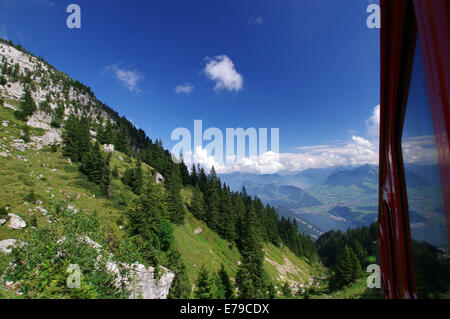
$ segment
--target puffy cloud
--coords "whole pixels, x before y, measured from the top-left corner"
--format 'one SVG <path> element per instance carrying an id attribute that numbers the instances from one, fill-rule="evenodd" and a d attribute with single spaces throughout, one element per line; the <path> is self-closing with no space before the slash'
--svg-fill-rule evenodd
<path id="1" fill-rule="evenodd" d="M 222 173 L 242 172 L 255 173 L 296 172 L 312 168 L 323 168 L 335 166 L 353 166 L 367 164 L 378 165 L 379 152 L 378 147 L 378 139 L 374 137 L 370 139 L 355 135 L 349 141 L 322 145 L 303 146 L 295 148 L 296 153 L 279 153 L 269 152 L 251 157 L 246 157 L 239 159 L 232 157 L 231 162 L 216 161 L 213 156 L 207 153 L 207 150 L 199 147 L 195 150 L 195 154 L 190 153 L 185 161 L 191 163 L 192 155 L 194 155 L 194 162 L 198 163 L 208 169 L 214 165 L 217 172 Z M 379 126 L 379 106 L 376 106 L 371 117 L 366 121 L 369 132 L 372 127 Z"/>
<path id="2" fill-rule="evenodd" d="M 283 169 L 279 159 L 280 154 L 269 151 L 261 155 L 238 159 L 234 156 L 231 157 L 232 162 L 216 161 L 213 155 L 207 153 L 206 149 L 200 147 L 196 147 L 194 155 L 192 152 L 187 152 L 184 160 L 189 167 L 194 162 L 208 169 L 210 169 L 213 165 L 218 173 L 244 172 L 266 174 L 275 173 Z"/>
<path id="3" fill-rule="evenodd" d="M 182 85 L 178 85 L 174 88 L 174 92 L 177 94 L 182 93 L 188 94 L 192 92 L 194 90 L 194 86 L 188 83 L 186 83 Z"/>
<path id="4" fill-rule="evenodd" d="M 250 25 L 254 24 L 255 25 L 261 26 L 264 22 L 263 17 L 260 15 L 256 16 L 258 17 L 254 17 L 250 18 L 249 23 Z"/>
<path id="5" fill-rule="evenodd" d="M 232 61 L 228 56 L 224 55 L 220 55 L 213 59 L 207 57 L 206 59 L 208 62 L 204 69 L 204 72 L 207 77 L 216 82 L 215 89 L 217 91 L 225 89 L 231 91 L 240 91 L 243 86 L 243 79 L 242 75 L 237 72 L 234 65 Z"/>
<path id="6" fill-rule="evenodd" d="M 430 165 L 438 163 L 435 140 L 435 135 L 429 135 L 427 136 L 423 136 L 413 137 L 407 138 L 402 140 L 402 151 L 404 162 L 409 164 Z"/>
<path id="7" fill-rule="evenodd" d="M 363 147 L 369 148 L 373 148 L 373 144 L 369 141 L 368 140 L 358 136 L 352 136 L 352 139 L 354 143 Z"/>
<path id="8" fill-rule="evenodd" d="M 120 81 L 122 85 L 132 92 L 139 94 L 140 90 L 138 86 L 139 81 L 143 80 L 144 78 L 143 74 L 141 72 L 120 67 L 119 67 L 118 63 L 110 66 L 106 67 L 106 70 L 111 71 L 115 74 L 116 79 Z"/>
<path id="9" fill-rule="evenodd" d="M 366 121 L 366 125 L 368 129 L 368 134 L 369 138 L 374 139 L 378 139 L 379 137 L 380 123 L 380 105 L 377 105 L 374 109 L 372 114 L 370 118 Z"/>

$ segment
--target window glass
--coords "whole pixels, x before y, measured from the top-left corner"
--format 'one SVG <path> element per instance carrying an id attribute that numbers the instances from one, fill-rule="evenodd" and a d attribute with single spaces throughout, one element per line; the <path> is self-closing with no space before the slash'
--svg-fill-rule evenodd
<path id="1" fill-rule="evenodd" d="M 416 47 L 402 138 L 402 149 L 405 171 L 411 231 L 413 242 L 413 253 L 417 291 L 419 298 L 436 298 L 449 297 L 449 266 L 447 232 L 445 224 L 445 215 L 436 146 L 425 73 L 419 40 Z"/>

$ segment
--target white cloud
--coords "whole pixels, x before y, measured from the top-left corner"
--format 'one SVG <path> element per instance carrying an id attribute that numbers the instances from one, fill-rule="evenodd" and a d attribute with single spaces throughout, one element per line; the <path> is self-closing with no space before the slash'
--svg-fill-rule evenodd
<path id="1" fill-rule="evenodd" d="M 364 147 L 369 148 L 373 148 L 373 144 L 369 141 L 366 139 L 362 137 L 356 136 L 352 136 L 352 139 L 355 144 Z"/>
<path id="2" fill-rule="evenodd" d="M 0 38 L 2 38 L 6 40 L 10 40 L 8 38 L 6 26 L 4 25 L 0 25 Z"/>
<path id="3" fill-rule="evenodd" d="M 139 81 L 143 80 L 144 78 L 143 74 L 141 72 L 124 68 L 119 67 L 118 64 L 116 64 L 106 67 L 106 70 L 111 71 L 115 74 L 116 79 L 120 81 L 122 85 L 132 92 L 138 94 L 141 92 L 138 86 Z"/>
<path id="4" fill-rule="evenodd" d="M 297 172 L 312 168 L 323 168 L 335 166 L 352 166 L 368 164 L 378 165 L 379 151 L 379 144 L 377 138 L 362 137 L 355 134 L 347 141 L 336 141 L 332 143 L 321 145 L 303 146 L 295 148 L 296 153 L 283 153 L 277 154 L 273 152 L 267 152 L 258 156 L 251 157 L 247 157 L 237 160 L 233 158 L 231 163 L 217 162 L 206 150 L 199 147 L 195 150 L 194 161 L 208 169 L 214 166 L 219 173 L 245 172 L 252 173 L 274 173 L 282 171 L 289 172 Z M 366 122 L 369 133 L 375 126 L 379 125 L 379 106 L 377 106 L 371 116 Z M 192 154 L 187 154 L 186 162 L 189 162 Z M 429 141 L 415 141 L 415 144 L 428 142 Z"/>
<path id="5" fill-rule="evenodd" d="M 264 20 L 262 16 L 260 15 L 256 16 L 258 17 L 254 17 L 250 18 L 249 23 L 250 25 L 254 24 L 255 25 L 261 26 L 264 22 Z"/>
<path id="6" fill-rule="evenodd" d="M 228 56 L 224 55 L 220 55 L 214 59 L 206 58 L 208 62 L 204 69 L 204 73 L 212 80 L 216 82 L 215 89 L 217 91 L 225 89 L 231 91 L 238 91 L 242 89 L 243 85 L 243 79 L 242 75 L 237 72 L 234 65 L 232 61 Z"/>
<path id="7" fill-rule="evenodd" d="M 339 146 L 330 146 L 324 145 L 300 148 L 302 151 L 298 153 L 275 153 L 270 151 L 258 156 L 251 157 L 247 157 L 237 160 L 234 156 L 231 163 L 227 163 L 222 161 L 218 162 L 206 150 L 199 147 L 195 150 L 194 161 L 209 169 L 214 165 L 217 172 L 222 174 L 235 172 L 258 173 L 275 173 L 283 171 L 292 172 L 297 172 L 312 168 L 324 168 L 334 166 L 344 166 L 370 164 L 378 165 L 378 149 L 372 143 L 361 137 L 353 136 L 352 141 Z M 186 162 L 190 163 L 191 154 L 187 154 Z"/>
<path id="8" fill-rule="evenodd" d="M 402 140 L 402 149 L 403 159 L 405 163 L 413 164 L 426 165 L 437 164 L 438 162 L 436 148 L 435 135 L 429 135 L 427 136 L 423 136 L 413 137 L 407 138 Z"/>
<path id="9" fill-rule="evenodd" d="M 377 105 L 374 109 L 371 117 L 367 120 L 366 119 L 366 123 L 368 130 L 368 137 L 372 139 L 378 139 L 379 137 L 380 123 L 380 105 Z"/>
<path id="10" fill-rule="evenodd" d="M 177 94 L 182 93 L 188 94 L 190 93 L 194 90 L 194 86 L 189 83 L 186 83 L 182 85 L 178 85 L 174 88 L 174 92 Z"/>

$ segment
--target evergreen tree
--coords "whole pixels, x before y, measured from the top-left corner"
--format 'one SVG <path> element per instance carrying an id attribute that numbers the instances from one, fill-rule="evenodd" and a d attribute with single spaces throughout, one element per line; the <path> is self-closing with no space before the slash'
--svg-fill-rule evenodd
<path id="1" fill-rule="evenodd" d="M 17 119 L 24 121 L 26 121 L 37 109 L 36 103 L 34 101 L 28 88 L 26 88 L 23 96 L 22 97 L 20 104 L 20 109 L 14 112 Z"/>
<path id="2" fill-rule="evenodd" d="M 168 195 L 168 206 L 167 204 L 170 219 L 173 223 L 181 225 L 184 224 L 184 218 L 185 214 L 181 194 L 182 183 L 179 166 L 173 163 L 172 164 L 172 168 L 168 175 L 166 175 L 165 187 L 166 187 Z"/>
<path id="3" fill-rule="evenodd" d="M 65 130 L 63 133 L 63 155 L 69 157 L 72 161 L 76 162 L 80 162 L 83 158 L 83 156 L 89 152 L 91 147 L 91 138 L 89 128 L 89 121 L 84 117 L 78 119 L 75 115 L 71 114 L 66 122 L 65 126 Z"/>
<path id="4" fill-rule="evenodd" d="M 188 185 L 190 182 L 190 178 L 188 169 L 186 165 L 183 160 L 182 160 L 180 164 L 179 163 L 179 168 L 181 176 L 183 186 L 184 185 Z"/>
<path id="5" fill-rule="evenodd" d="M 64 117 L 65 112 L 65 108 L 63 103 L 59 101 L 58 100 L 58 104 L 57 108 L 54 113 L 52 118 L 51 125 L 52 127 L 57 128 L 61 127 L 62 122 Z"/>
<path id="6" fill-rule="evenodd" d="M 122 125 L 121 125 L 115 139 L 115 143 L 114 144 L 116 149 L 121 152 L 127 155 L 130 155 L 131 153 L 130 143 L 128 130 L 127 130 L 126 126 Z"/>
<path id="7" fill-rule="evenodd" d="M 100 186 L 102 193 L 107 195 L 109 190 L 110 182 L 110 163 L 111 153 L 105 159 L 102 154 L 98 141 L 91 149 L 90 151 L 84 154 L 80 167 L 80 171 L 87 176 L 90 181 Z"/>
<path id="8" fill-rule="evenodd" d="M 205 220 L 205 206 L 204 201 L 203 194 L 200 190 L 200 189 L 197 183 L 193 189 L 193 193 L 191 201 L 190 210 L 195 217 L 200 220 Z"/>
<path id="9" fill-rule="evenodd" d="M 133 238 L 137 248 L 147 263 L 157 266 L 158 258 L 158 251 L 164 248 L 167 250 L 171 247 L 173 240 L 172 230 L 167 220 L 167 212 L 165 204 L 165 199 L 164 190 L 156 184 L 155 180 L 149 174 L 146 178 L 140 195 L 133 209 L 128 212 L 130 234 Z"/>
<path id="10" fill-rule="evenodd" d="M 194 162 L 191 167 L 190 180 L 190 184 L 193 186 L 197 185 L 199 181 L 198 179 L 197 170 Z"/>
<path id="11" fill-rule="evenodd" d="M 222 299 L 231 299 L 235 298 L 234 287 L 226 270 L 225 269 L 224 264 L 222 263 L 218 273 L 218 281 L 217 298 Z"/>
<path id="12" fill-rule="evenodd" d="M 215 296 L 214 292 L 215 288 L 213 282 L 207 269 L 203 266 L 202 266 L 199 272 L 194 293 L 195 298 L 202 299 L 213 299 Z"/>
<path id="13" fill-rule="evenodd" d="M 186 273 L 186 267 L 182 259 L 181 254 L 174 248 L 170 248 L 168 255 L 168 267 L 175 273 L 175 277 L 170 288 L 168 298 L 173 299 L 186 299 L 190 297 L 190 291 L 189 280 Z"/>
<path id="14" fill-rule="evenodd" d="M 111 122 L 111 121 L 108 120 L 105 127 L 104 128 L 102 124 L 98 130 L 97 138 L 100 144 L 101 143 L 102 145 L 107 144 L 113 144 L 114 142 L 114 135 L 113 126 Z"/>
<path id="15" fill-rule="evenodd" d="M 218 230 L 219 205 L 219 201 L 220 183 L 217 177 L 214 166 L 211 169 L 210 175 L 208 179 L 207 185 L 206 208 L 206 221 L 209 227 L 214 230 Z"/>
<path id="16" fill-rule="evenodd" d="M 138 160 L 135 168 L 127 168 L 122 178 L 122 183 L 130 187 L 131 189 L 134 193 L 139 195 L 142 187 L 143 179 L 142 165 L 140 161 L 141 160 Z"/>
<path id="17" fill-rule="evenodd" d="M 114 178 L 118 178 L 119 175 L 117 165 L 114 165 L 113 172 L 112 170 L 112 175 Z"/>

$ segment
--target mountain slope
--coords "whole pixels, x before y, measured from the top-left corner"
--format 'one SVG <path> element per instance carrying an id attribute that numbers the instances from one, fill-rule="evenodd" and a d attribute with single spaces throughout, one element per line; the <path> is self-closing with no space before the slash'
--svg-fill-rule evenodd
<path id="1" fill-rule="evenodd" d="M 137 160 L 131 156 L 137 152 L 140 144 L 146 137 L 111 110 L 96 99 L 90 89 L 77 82 L 40 60 L 22 51 L 1 42 L 0 53 L 5 57 L 2 61 L 12 68 L 17 64 L 20 72 L 14 80 L 14 70 L 5 85 L 0 85 L 0 94 L 5 103 L 0 108 L 0 118 L 2 122 L 0 129 L 0 183 L 4 186 L 0 192 L 0 208 L 7 207 L 7 212 L 15 214 L 26 223 L 26 228 L 11 229 L 11 220 L 0 226 L 0 240 L 25 238 L 32 228 L 43 229 L 54 222 L 53 217 L 56 203 L 65 202 L 75 214 L 95 213 L 99 221 L 99 228 L 105 231 L 107 239 L 106 245 L 109 250 L 114 251 L 120 243 L 128 237 L 128 227 L 127 213 L 134 205 L 133 201 L 139 197 L 120 180 L 127 170 L 136 166 Z M 117 176 L 111 178 L 111 186 L 106 197 L 97 185 L 89 181 L 86 176 L 79 172 L 78 163 L 74 163 L 62 155 L 61 145 L 64 120 L 72 114 L 87 115 L 92 120 L 91 142 L 97 139 L 100 131 L 109 121 L 114 122 L 116 127 L 126 126 L 131 142 L 133 152 L 126 154 L 105 146 L 105 152 L 111 152 L 110 168 L 117 167 Z M 185 206 L 186 215 L 184 225 L 173 225 L 175 242 L 185 264 L 190 285 L 195 282 L 198 266 L 204 264 L 216 272 L 222 262 L 232 277 L 236 275 L 237 266 L 241 258 L 238 250 L 199 220 L 195 219 Z M 303 283 L 318 272 L 325 271 L 319 264 L 312 266 L 308 260 L 295 256 L 285 247 L 266 246 L 267 255 L 280 257 L 276 264 L 270 263 L 273 259 L 266 260 L 265 268 L 270 270 L 269 279 L 277 283 L 289 279 L 290 282 Z M 41 106 L 26 122 L 18 119 L 14 115 L 16 110 L 20 108 L 21 100 L 27 86 L 32 88 L 32 99 Z M 9 265 L 10 257 L 0 251 L 0 273 Z M 64 115 L 58 126 L 53 124 L 58 110 L 64 104 Z M 144 177 L 149 173 L 154 174 L 154 168 L 141 162 Z M 185 187 L 182 191 L 184 202 L 188 204 L 191 192 L 189 187 Z M 161 254 L 161 263 L 166 265 L 168 256 Z M 193 231 L 202 227 L 202 231 L 199 235 Z"/>

